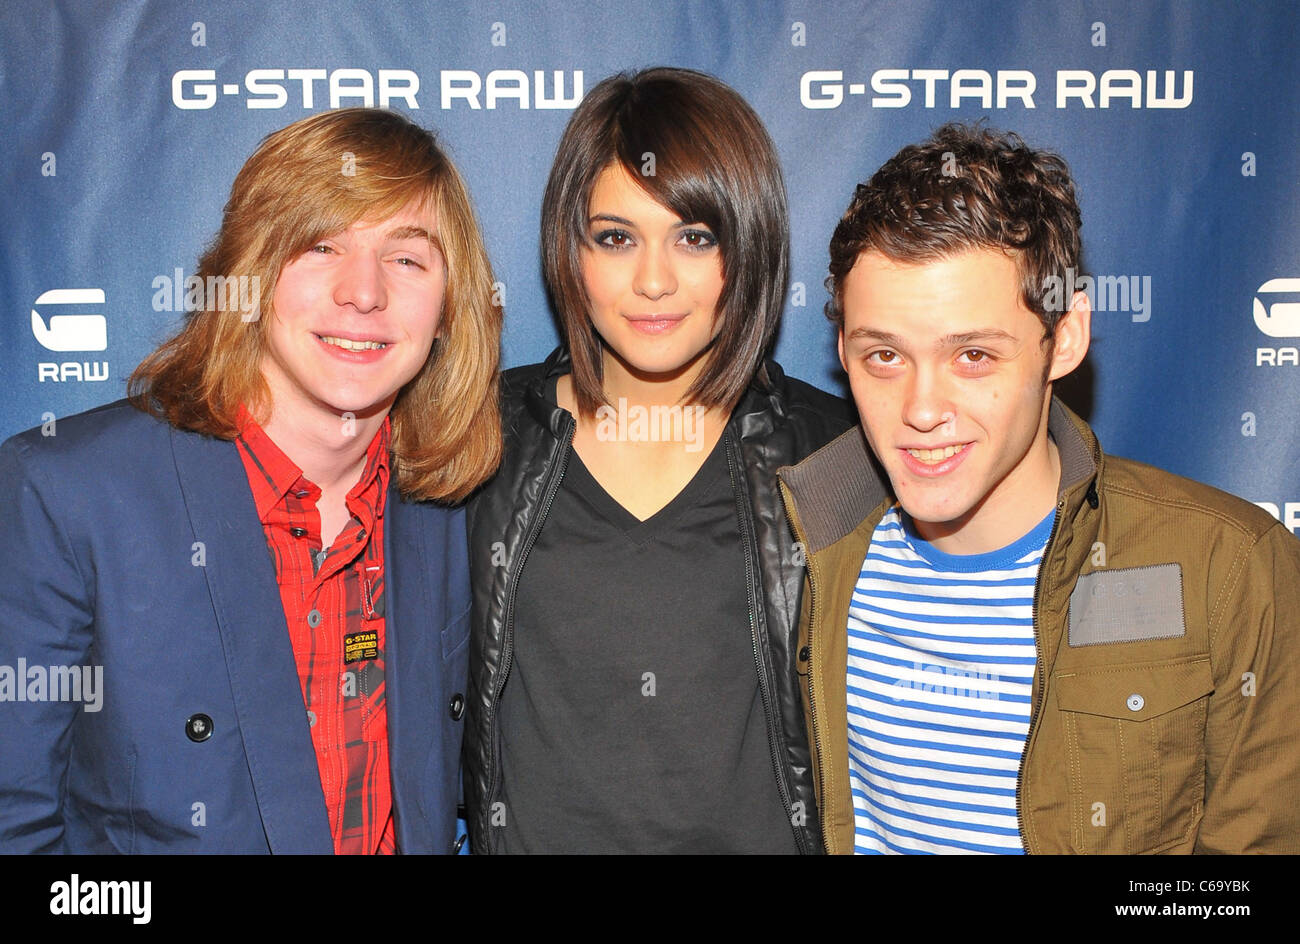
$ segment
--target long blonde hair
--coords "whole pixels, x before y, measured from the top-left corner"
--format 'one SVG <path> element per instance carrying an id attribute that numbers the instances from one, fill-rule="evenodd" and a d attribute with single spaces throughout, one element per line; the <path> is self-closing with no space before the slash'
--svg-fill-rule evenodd
<path id="1" fill-rule="evenodd" d="M 502 308 L 494 301 L 493 276 L 466 186 L 431 134 L 393 111 L 359 108 L 323 112 L 268 135 L 236 176 L 217 237 L 201 257 L 197 274 L 201 281 L 257 277 L 259 317 L 254 322 L 205 298 L 206 305 L 190 312 L 180 332 L 145 358 L 131 375 L 127 388 L 133 404 L 177 427 L 233 440 L 241 403 L 261 420 L 269 413 L 270 393 L 260 370 L 276 284 L 284 265 L 318 241 L 359 221 L 384 219 L 413 204 L 432 208 L 447 275 L 441 331 L 421 371 L 401 390 L 391 410 L 393 466 L 396 484 L 405 497 L 453 502 L 464 498 L 496 470 L 502 449 L 498 395 Z"/>

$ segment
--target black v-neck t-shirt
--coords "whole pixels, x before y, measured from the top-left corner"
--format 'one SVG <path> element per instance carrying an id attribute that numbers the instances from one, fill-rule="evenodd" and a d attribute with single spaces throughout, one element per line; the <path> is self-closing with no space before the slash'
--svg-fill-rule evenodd
<path id="1" fill-rule="evenodd" d="M 561 485 L 521 574 L 514 611 L 513 659 L 500 704 L 502 804 L 491 816 L 503 852 L 795 853 L 794 832 L 777 790 L 753 650 L 744 555 L 724 437 L 682 491 L 659 512 L 641 522 L 604 490 L 571 448 Z"/>

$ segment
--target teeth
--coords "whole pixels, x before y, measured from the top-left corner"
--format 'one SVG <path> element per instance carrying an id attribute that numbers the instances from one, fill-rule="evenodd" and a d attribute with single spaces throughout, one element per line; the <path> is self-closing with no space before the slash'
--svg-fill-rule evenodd
<path id="1" fill-rule="evenodd" d="M 340 347 L 347 350 L 358 351 L 382 349 L 387 345 L 376 341 L 353 341 L 349 339 L 329 336 L 320 336 L 325 343 Z"/>
<path id="2" fill-rule="evenodd" d="M 908 449 L 909 454 L 923 462 L 930 463 L 937 463 L 943 460 L 951 457 L 961 451 L 965 446 L 949 446 L 942 449 Z"/>

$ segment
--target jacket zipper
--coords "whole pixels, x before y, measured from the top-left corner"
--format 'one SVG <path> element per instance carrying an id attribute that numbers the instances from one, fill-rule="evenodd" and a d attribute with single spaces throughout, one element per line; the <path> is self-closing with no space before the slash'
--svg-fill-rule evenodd
<path id="1" fill-rule="evenodd" d="M 746 578 L 752 646 L 768 730 L 769 749 L 779 794 L 794 834 L 797 846 L 801 854 L 807 854 L 807 845 L 803 830 L 794 822 L 791 795 L 784 777 L 785 772 L 778 748 L 780 737 L 779 728 L 774 717 L 773 705 L 766 667 L 760 651 L 757 621 L 757 609 L 758 605 L 754 561 L 756 550 L 748 499 L 749 492 L 746 482 L 743 489 L 737 489 L 737 467 L 732 450 L 734 445 L 729 428 L 724 431 L 729 472 L 733 491 L 740 515 L 741 535 L 745 553 Z"/>
<path id="2" fill-rule="evenodd" d="M 816 583 L 812 555 L 807 551 L 808 544 L 796 515 L 791 513 L 792 497 L 788 496 L 784 483 L 778 482 L 778 489 L 784 504 L 787 516 L 797 540 L 803 545 L 808 576 L 809 609 L 810 619 L 808 643 L 809 657 L 808 687 L 809 707 L 809 721 L 813 734 L 813 754 L 815 759 L 816 781 L 816 795 L 820 802 L 819 815 L 823 849 L 826 853 L 830 853 L 826 815 L 831 808 L 826 798 L 824 774 L 825 767 L 820 738 L 820 726 L 817 722 L 813 680 L 814 676 L 813 658 L 817 650 L 814 648 L 813 629 L 816 625 Z"/>
<path id="3" fill-rule="evenodd" d="M 1060 498 L 1056 506 L 1056 513 L 1039 568 L 1031 612 L 1035 649 L 1035 673 L 1038 684 L 1037 696 L 1033 700 L 1029 728 L 1017 775 L 1016 802 L 1018 829 L 1026 854 L 1030 853 L 1024 823 L 1022 796 L 1024 773 L 1032 739 L 1034 735 L 1045 686 L 1043 671 L 1038 620 L 1039 602 L 1044 584 L 1043 575 L 1044 566 L 1048 564 L 1054 541 L 1066 501 Z"/>
<path id="4" fill-rule="evenodd" d="M 552 455 L 553 472 L 547 484 L 541 511 L 530 530 L 520 551 L 518 562 L 510 579 L 502 648 L 501 665 L 492 692 L 492 713 L 488 723 L 491 733 L 490 773 L 487 794 L 487 807 L 490 825 L 491 809 L 498 795 L 499 758 L 499 729 L 496 723 L 496 715 L 501 695 L 511 667 L 513 652 L 513 618 L 518 582 L 529 551 L 543 525 L 563 477 L 576 427 L 575 420 L 571 416 L 565 420 L 565 426 L 557 443 L 558 456 Z M 483 835 L 491 835 L 485 827 Z"/>
<path id="5" fill-rule="evenodd" d="M 821 826 L 824 848 L 828 854 L 830 850 L 827 841 L 828 832 L 825 820 L 825 812 L 831 808 L 826 799 L 824 772 L 825 768 L 820 736 L 820 726 L 817 722 L 813 680 L 814 676 L 813 658 L 816 652 L 813 645 L 812 627 L 816 625 L 815 612 L 815 591 L 816 583 L 810 555 L 807 559 L 809 579 L 809 599 L 810 629 L 808 641 L 809 657 L 808 689 L 810 722 L 813 732 L 813 748 L 816 761 L 817 781 L 817 796 L 821 798 Z"/>

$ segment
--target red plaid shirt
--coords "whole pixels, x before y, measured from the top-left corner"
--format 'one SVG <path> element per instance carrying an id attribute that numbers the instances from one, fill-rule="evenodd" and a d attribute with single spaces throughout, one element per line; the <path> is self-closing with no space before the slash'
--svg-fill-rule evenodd
<path id="1" fill-rule="evenodd" d="M 245 411 L 237 442 L 274 565 L 305 704 L 336 854 L 395 852 L 387 736 L 384 675 L 384 589 L 383 514 L 389 478 L 390 423 L 387 418 L 367 449 L 365 469 L 344 500 L 352 518 L 327 549 L 322 550 L 321 526 L 317 503 L 321 493 Z"/>

